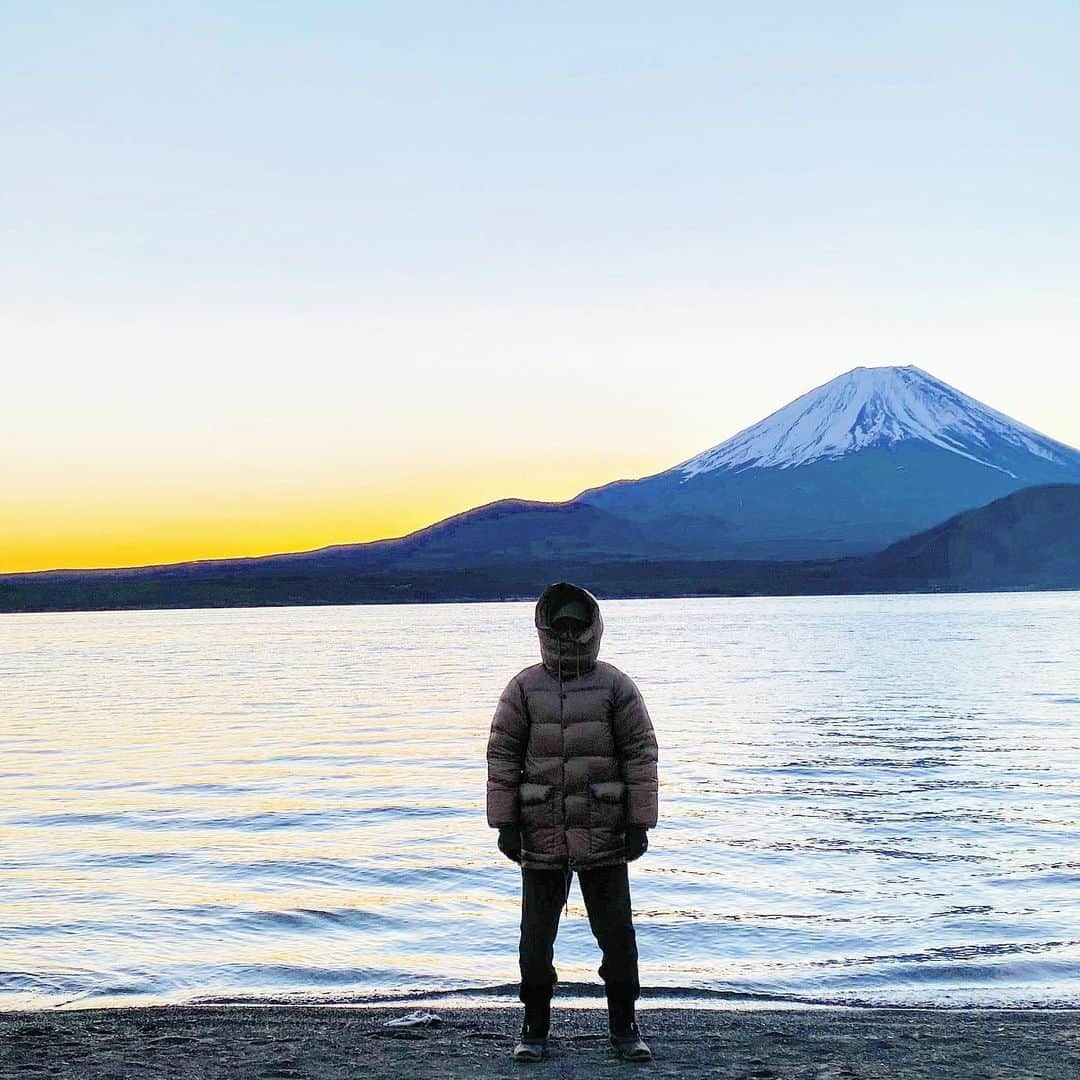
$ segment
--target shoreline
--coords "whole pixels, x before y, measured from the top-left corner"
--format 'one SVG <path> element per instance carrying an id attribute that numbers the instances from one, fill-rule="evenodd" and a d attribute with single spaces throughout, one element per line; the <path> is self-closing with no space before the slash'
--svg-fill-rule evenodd
<path id="1" fill-rule="evenodd" d="M 535 596 L 517 592 L 508 594 L 384 595 L 369 599 L 241 600 L 213 603 L 199 601 L 167 603 L 118 603 L 8 606 L 0 594 L 0 615 L 93 614 L 136 612 L 173 613 L 177 612 L 261 610 L 460 605 L 520 603 L 535 604 Z M 1080 592 L 1080 584 L 1020 583 L 996 586 L 991 584 L 943 584 L 930 581 L 889 588 L 869 585 L 849 588 L 793 591 L 762 589 L 723 591 L 616 591 L 604 596 L 606 602 L 629 600 L 653 600 L 851 598 L 909 596 L 992 596 L 1004 594 L 1023 594 Z M 61 570 L 23 572 L 28 575 L 55 575 L 79 572 Z M 0 589 L 11 583 L 4 580 L 20 575 L 0 572 Z M 109 570 L 97 570 L 90 573 L 114 573 Z"/>
<path id="2" fill-rule="evenodd" d="M 655 1075 L 684 1077 L 781 1078 L 824 1080 L 998 1080 L 1070 1080 L 1080 1074 L 1080 1009 L 769 1008 L 675 1008 L 641 1003 L 639 1021 L 656 1059 L 646 1066 L 618 1062 L 608 1049 L 603 1009 L 571 1006 L 555 998 L 550 1057 L 540 1065 L 520 1066 L 509 1058 L 521 1018 L 521 1008 L 432 1006 L 442 1023 L 426 1028 L 386 1029 L 387 1020 L 416 1009 L 417 1002 L 375 1005 L 190 1005 L 32 1010 L 0 1013 L 0 1075 L 100 1078 L 186 1077 L 197 1080 L 287 1077 L 327 1080 L 349 1077 L 446 1077 L 472 1080 L 529 1073 L 561 1077 Z"/>
<path id="3" fill-rule="evenodd" d="M 472 1010 L 513 1009 L 518 1007 L 518 983 L 479 986 L 324 994 L 296 991 L 185 996 L 79 994 L 71 998 L 6 1004 L 0 998 L 0 1016 L 95 1010 L 103 1012 L 148 1009 L 260 1009 L 264 1008 L 382 1010 Z M 841 998 L 815 998 L 741 990 L 721 990 L 684 986 L 642 985 L 637 1010 L 665 1010 L 695 1012 L 813 1011 L 908 1012 L 944 1013 L 955 1012 L 1056 1013 L 1080 1012 L 1080 998 L 983 1000 L 970 996 L 965 1000 L 904 1000 Z M 607 1008 L 603 988 L 598 982 L 559 981 L 555 1001 L 561 1008 L 587 1011 Z"/>

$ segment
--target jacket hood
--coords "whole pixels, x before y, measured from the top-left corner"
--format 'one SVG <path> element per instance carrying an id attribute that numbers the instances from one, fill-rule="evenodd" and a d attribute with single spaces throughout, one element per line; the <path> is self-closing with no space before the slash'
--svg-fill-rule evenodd
<path id="1" fill-rule="evenodd" d="M 585 589 L 567 582 L 559 582 L 548 586 L 538 600 L 535 611 L 535 623 L 539 636 L 541 655 L 544 666 L 551 674 L 562 679 L 573 678 L 592 670 L 597 661 L 603 629 L 603 623 L 597 598 Z M 584 602 L 591 616 L 590 621 L 572 632 L 560 638 L 551 625 L 549 615 L 570 600 Z"/>

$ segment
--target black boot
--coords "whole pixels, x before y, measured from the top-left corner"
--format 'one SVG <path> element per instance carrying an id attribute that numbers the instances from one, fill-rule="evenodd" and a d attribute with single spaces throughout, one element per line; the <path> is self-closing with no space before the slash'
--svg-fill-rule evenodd
<path id="1" fill-rule="evenodd" d="M 609 1036 L 611 1044 L 621 1058 L 629 1061 L 644 1062 L 652 1059 L 651 1051 L 641 1036 L 636 1022 L 634 1002 L 630 997 L 619 996 L 608 998 L 609 1028 Z"/>
<path id="2" fill-rule="evenodd" d="M 541 1061 L 547 1055 L 547 1041 L 550 1023 L 550 1001 L 525 1002 L 525 1016 L 522 1026 L 520 1039 L 513 1051 L 513 1059 L 524 1062 Z"/>

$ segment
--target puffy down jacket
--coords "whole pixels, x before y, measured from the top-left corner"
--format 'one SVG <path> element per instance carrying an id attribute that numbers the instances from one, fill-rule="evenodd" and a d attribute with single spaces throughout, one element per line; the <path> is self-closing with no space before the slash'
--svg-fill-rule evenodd
<path id="1" fill-rule="evenodd" d="M 535 620 L 540 639 L 542 663 L 525 669 L 512 678 L 501 695 L 492 722 L 488 746 L 487 817 L 489 825 L 519 824 L 522 836 L 522 865 L 528 868 L 588 868 L 625 862 L 624 840 L 627 823 L 651 828 L 657 821 L 657 744 L 649 713 L 633 680 L 613 665 L 597 661 L 603 623 L 595 596 L 576 586 L 560 583 L 549 587 L 537 602 Z M 557 635 L 547 619 L 555 598 L 561 605 L 571 593 L 586 600 L 593 619 L 570 637 Z"/>

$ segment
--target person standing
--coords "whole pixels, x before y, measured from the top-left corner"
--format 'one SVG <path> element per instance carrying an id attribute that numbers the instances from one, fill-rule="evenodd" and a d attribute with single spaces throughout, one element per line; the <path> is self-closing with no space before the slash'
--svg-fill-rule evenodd
<path id="1" fill-rule="evenodd" d="M 652 1058 L 636 1024 L 635 1005 L 640 989 L 627 864 L 648 850 L 647 830 L 656 825 L 658 810 L 658 746 L 649 713 L 633 680 L 615 666 L 597 660 L 604 625 L 596 597 L 580 587 L 563 581 L 547 587 L 534 609 L 542 662 L 522 670 L 506 685 L 495 710 L 487 746 L 487 822 L 499 831 L 498 848 L 521 868 L 520 997 L 525 1011 L 520 1040 L 513 1051 L 516 1060 L 539 1060 L 546 1055 L 552 997 L 557 977 L 553 962 L 555 938 L 575 871 L 578 877 L 591 928 L 603 954 L 599 973 L 606 989 L 610 1043 L 622 1058 L 641 1062 Z"/>

